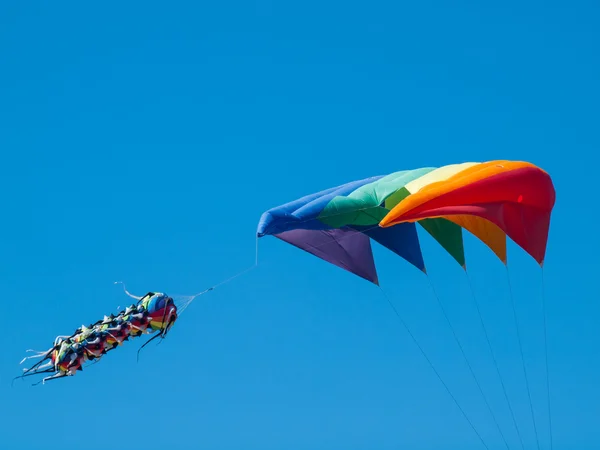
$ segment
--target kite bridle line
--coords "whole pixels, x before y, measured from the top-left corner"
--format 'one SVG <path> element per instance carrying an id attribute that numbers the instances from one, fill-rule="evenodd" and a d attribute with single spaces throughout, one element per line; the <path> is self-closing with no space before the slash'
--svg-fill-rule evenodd
<path id="1" fill-rule="evenodd" d="M 474 304 L 476 308 L 488 347 L 491 356 L 501 385 L 508 408 L 512 418 L 513 424 L 523 450 L 525 449 L 524 444 L 519 427 L 518 427 L 516 419 L 506 388 L 495 354 L 493 350 L 489 336 L 478 301 L 477 300 L 469 272 L 465 269 L 466 276 Z"/>
<path id="2" fill-rule="evenodd" d="M 508 266 L 506 266 L 507 276 L 513 313 L 519 346 L 531 414 L 537 446 L 539 450 L 539 439 L 533 407 L 529 385 L 528 373 L 524 363 L 523 351 L 514 301 L 510 279 Z M 550 402 L 550 396 L 548 358 L 546 312 L 543 264 L 542 267 L 542 303 L 544 324 L 544 348 L 545 352 L 547 400 L 548 406 L 548 417 L 550 436 L 550 445 L 552 449 L 552 424 Z M 488 334 L 479 309 L 478 304 L 476 304 L 477 308 L 489 348 L 492 353 L 497 372 L 501 382 L 504 395 L 508 405 L 512 419 L 516 431 L 522 448 L 524 447 L 523 440 L 512 409 L 500 371 L 492 350 Z M 507 448 L 508 444 L 493 413 L 469 362 L 455 333 L 453 327 L 444 311 L 443 311 L 447 321 L 458 345 L 466 361 L 485 402 L 490 412 Z M 338 237 L 337 242 L 350 237 L 357 233 L 364 233 L 379 227 L 379 224 L 364 230 L 355 230 L 351 226 L 343 227 L 353 232 L 339 238 Z M 444 309 L 435 290 L 430 278 L 427 276 L 439 304 Z M 290 221 L 285 223 L 292 223 L 299 224 L 315 220 L 309 218 L 308 220 Z M 332 242 L 328 242 L 315 246 L 312 248 L 317 248 L 332 244 Z M 473 297 L 476 298 L 469 278 L 469 284 Z M 427 275 L 426 269 L 422 271 Z M 521 216 L 524 214 L 521 209 Z"/>
<path id="3" fill-rule="evenodd" d="M 434 296 L 440 308 L 454 338 L 471 374 L 488 410 L 499 433 L 507 449 L 510 449 L 503 432 L 484 392 L 471 364 L 466 354 L 463 346 L 458 336 L 442 302 L 436 290 L 430 275 L 426 274 L 429 283 Z"/>
<path id="4" fill-rule="evenodd" d="M 387 293 L 381 286 L 378 286 L 397 317 L 421 353 L 424 357 L 435 374 L 461 413 L 484 447 L 489 450 L 488 446 L 475 426 L 444 380 L 419 342 L 392 302 Z M 364 233 L 374 229 L 379 228 L 379 224 L 362 230 L 357 230 L 350 227 L 345 227 L 350 233 L 337 239 L 338 242 L 351 237 L 358 233 Z M 471 372 L 474 377 L 476 382 L 485 401 L 506 446 L 509 447 L 502 432 L 485 396 L 482 391 L 478 381 L 471 369 Z M 445 311 L 441 303 L 430 278 L 427 274 L 427 272 L 424 268 L 423 272 L 426 276 L 441 307 Z M 333 242 L 325 242 L 325 243 L 313 246 L 312 248 L 319 248 L 324 246 L 333 244 Z M 455 334 L 454 330 L 448 318 L 449 324 L 452 332 Z M 458 345 L 462 348 L 459 340 L 455 335 Z M 462 349 L 465 359 L 467 357 Z M 258 244 L 257 246 L 257 254 L 258 252 Z M 470 365 L 467 359 L 467 364 Z"/>
<path id="5" fill-rule="evenodd" d="M 389 305 L 419 350 L 449 395 L 462 415 L 485 448 L 489 450 L 488 446 L 483 439 L 481 435 L 458 401 L 452 392 L 435 367 L 425 351 L 420 344 L 394 305 L 387 293 L 383 288 L 379 287 Z"/>
<path id="6" fill-rule="evenodd" d="M 520 351 L 523 371 L 525 379 L 531 414 L 538 450 L 540 450 L 540 445 L 531 395 L 528 376 L 524 358 L 515 303 L 508 265 L 506 265 L 506 272 L 514 318 L 515 325 Z M 550 441 L 550 447 L 552 450 L 553 444 L 552 423 L 551 414 L 548 357 L 547 334 L 547 319 L 544 280 L 544 260 L 540 264 L 542 275 L 542 305 L 543 327 L 545 362 L 547 397 L 548 416 Z M 519 207 L 521 222 L 526 240 L 529 240 L 529 234 L 525 223 L 524 212 L 524 207 Z"/>

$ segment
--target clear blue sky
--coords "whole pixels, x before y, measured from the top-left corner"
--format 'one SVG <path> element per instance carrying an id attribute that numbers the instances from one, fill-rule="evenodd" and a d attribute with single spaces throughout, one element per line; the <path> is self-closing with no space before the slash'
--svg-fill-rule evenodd
<path id="1" fill-rule="evenodd" d="M 600 113 L 599 8 L 596 2 L 486 2 L 486 7 L 467 2 L 169 2 L 5 2 L 0 6 L 0 140 L 1 158 L 0 284 L 4 300 L 0 378 L 0 447 L 8 449 L 114 448 L 242 450 L 477 449 L 483 448 L 391 311 L 380 291 L 365 281 L 272 238 L 261 239 L 258 269 L 193 303 L 161 346 L 147 346 L 136 364 L 137 342 L 131 342 L 77 376 L 34 388 L 24 381 L 9 385 L 27 348 L 48 348 L 55 337 L 109 314 L 130 301 L 113 282 L 124 279 L 133 292 L 195 293 L 254 263 L 255 228 L 262 211 L 300 196 L 354 179 L 424 166 L 501 158 L 533 161 L 551 173 L 558 193 L 545 268 L 554 448 L 588 450 L 600 447 L 600 342 L 598 336 L 598 213 L 593 204 L 597 185 Z M 422 273 L 378 246 L 375 251 L 382 283 L 491 450 L 504 447 Z M 478 240 L 466 237 L 468 265 L 527 450 L 537 448 L 524 383 L 504 267 Z M 520 448 L 473 306 L 464 272 L 428 236 L 421 234 L 430 274 L 512 449 Z M 549 449 L 541 316 L 541 272 L 534 262 L 511 243 L 508 254 L 541 449 Z"/>

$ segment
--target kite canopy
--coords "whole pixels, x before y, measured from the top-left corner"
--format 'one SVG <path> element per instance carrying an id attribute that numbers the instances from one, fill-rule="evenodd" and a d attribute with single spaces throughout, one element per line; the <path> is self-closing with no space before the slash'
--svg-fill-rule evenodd
<path id="1" fill-rule="evenodd" d="M 548 173 L 530 163 L 499 160 L 482 163 L 466 163 L 401 171 L 384 176 L 371 177 L 312 194 L 266 211 L 261 217 L 257 231 L 257 237 L 272 235 L 378 285 L 378 280 L 371 245 L 371 239 L 392 251 L 420 270 L 426 271 L 416 227 L 417 222 L 462 266 L 466 268 L 462 232 L 462 227 L 479 238 L 506 264 L 506 235 L 526 251 L 541 265 L 544 259 L 551 213 L 555 200 L 555 191 Z"/>

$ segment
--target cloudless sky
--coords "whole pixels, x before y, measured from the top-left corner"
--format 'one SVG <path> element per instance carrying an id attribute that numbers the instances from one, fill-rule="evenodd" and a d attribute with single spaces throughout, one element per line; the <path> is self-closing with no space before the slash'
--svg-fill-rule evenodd
<path id="1" fill-rule="evenodd" d="M 0 285 L 4 299 L 0 365 L 0 448 L 13 450 L 118 448 L 240 450 L 484 449 L 376 287 L 274 238 L 260 239 L 258 268 L 192 303 L 161 346 L 147 345 L 136 364 L 136 352 L 144 339 L 129 342 L 77 376 L 34 387 L 28 381 L 11 383 L 26 349 L 48 349 L 55 337 L 97 320 L 131 302 L 113 282 L 122 279 L 133 293 L 194 294 L 254 264 L 256 226 L 262 211 L 306 194 L 356 179 L 405 169 L 491 159 L 530 160 L 552 174 L 557 193 L 544 272 L 554 449 L 599 449 L 600 445 L 600 392 L 597 212 L 596 203 L 600 116 L 598 2 L 378 2 L 330 1 L 108 2 L 5 2 L 0 5 L 0 206 Z M 490 449 L 505 448 L 424 275 L 386 249 L 375 247 L 380 282 Z M 506 269 L 480 241 L 466 235 L 467 264 L 526 449 L 537 448 L 513 320 Z M 481 329 L 464 271 L 426 234 L 420 233 L 430 279 L 447 311 L 511 449 L 521 448 Z M 550 449 L 543 341 L 541 268 L 511 241 L 508 268 L 520 325 L 540 448 Z"/>

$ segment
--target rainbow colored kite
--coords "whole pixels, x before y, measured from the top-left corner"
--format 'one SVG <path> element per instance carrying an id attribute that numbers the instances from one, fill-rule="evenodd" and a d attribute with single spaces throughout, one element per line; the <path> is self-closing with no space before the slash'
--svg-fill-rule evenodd
<path id="1" fill-rule="evenodd" d="M 481 240 L 506 264 L 506 235 L 542 265 L 545 256 L 551 212 L 555 202 L 555 192 L 551 178 L 546 172 L 531 163 L 502 160 L 480 163 L 466 163 L 402 171 L 352 182 L 316 193 L 268 210 L 262 215 L 257 232 L 258 237 L 272 235 L 284 241 L 378 285 L 378 279 L 370 240 L 372 239 L 400 256 L 420 270 L 426 271 L 415 223 L 423 227 L 461 266 L 466 267 L 462 233 L 463 227 Z"/>

